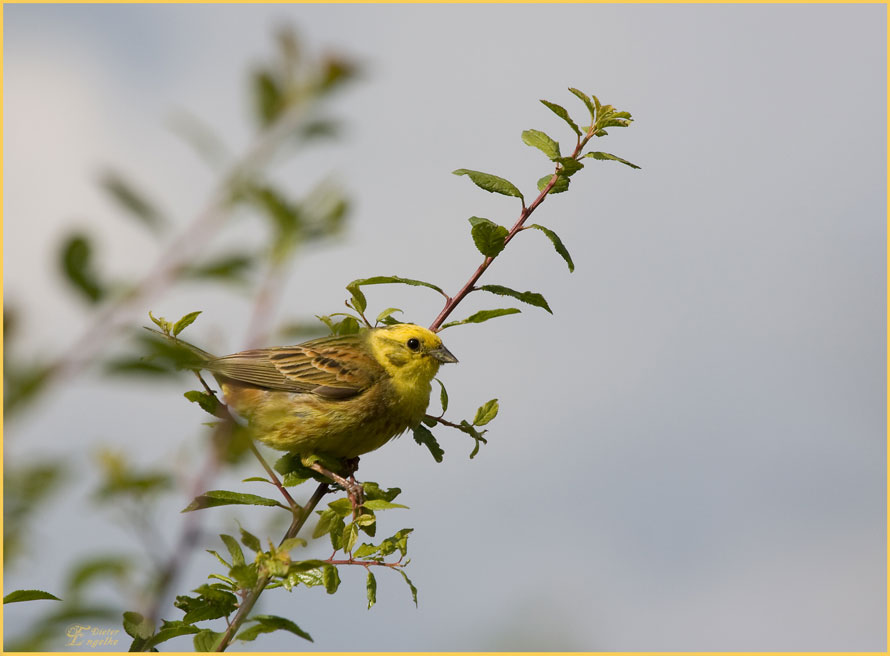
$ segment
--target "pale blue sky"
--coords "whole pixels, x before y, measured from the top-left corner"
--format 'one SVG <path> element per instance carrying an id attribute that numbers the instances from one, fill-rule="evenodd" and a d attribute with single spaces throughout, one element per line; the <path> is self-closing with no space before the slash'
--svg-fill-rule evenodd
<path id="1" fill-rule="evenodd" d="M 270 56 L 272 28 L 282 20 L 296 25 L 309 48 L 341 50 L 365 61 L 366 75 L 331 105 L 349 127 L 342 142 L 280 166 L 275 178 L 296 189 L 328 171 L 349 190 L 356 206 L 343 244 L 304 255 L 289 283 L 287 316 L 333 311 L 353 278 L 396 273 L 457 289 L 478 263 L 465 219 L 473 214 L 512 224 L 517 206 L 449 174 L 458 167 L 490 170 L 528 189 L 547 169 L 541 155 L 520 143 L 523 128 L 566 134 L 537 98 L 581 108 L 565 87 L 576 86 L 634 114 L 636 124 L 613 133 L 600 147 L 644 166 L 639 172 L 608 162 L 590 162 L 570 193 L 549 199 L 534 219 L 559 231 L 578 265 L 572 275 L 540 235 L 521 235 L 486 280 L 545 294 L 555 316 L 537 310 L 442 334 L 461 364 L 442 372 L 457 415 L 496 395 L 502 408 L 476 461 L 461 436 L 442 434 L 447 459 L 439 466 L 407 437 L 362 460 L 364 478 L 401 486 L 408 509 L 390 527 L 413 526 L 411 576 L 421 591 L 418 611 L 397 576 L 379 576 L 379 604 L 367 612 L 361 575 L 347 571 L 340 594 L 275 592 L 263 608 L 292 618 L 316 638 L 314 646 L 273 634 L 248 645 L 257 649 L 384 650 L 882 650 L 886 647 L 885 577 L 886 8 L 882 6 L 696 5 L 77 6 L 6 5 L 4 9 L 4 293 L 27 309 L 25 349 L 70 344 L 87 318 L 52 270 L 59 231 L 82 224 L 99 234 L 104 270 L 140 274 L 156 248 L 140 229 L 119 218 L 95 185 L 99 172 L 113 165 L 140 182 L 177 221 L 189 220 L 210 194 L 212 177 L 166 125 L 180 108 L 206 119 L 238 150 L 250 137 L 245 90 L 249 65 Z M 134 544 L 108 513 L 81 511 L 98 444 L 118 444 L 146 465 L 195 454 L 197 417 L 175 385 L 120 386 L 89 375 L 55 393 L 52 403 L 5 428 L 7 455 L 66 452 L 80 465 L 83 481 L 37 528 L 46 541 L 31 555 L 32 572 L 7 572 L 6 588 L 54 588 L 71 559 Z M 183 289 L 151 305 L 166 316 L 205 310 L 191 337 L 218 350 L 237 350 L 244 338 L 247 302 Z M 371 305 L 405 307 L 416 321 L 429 323 L 439 309 L 437 296 L 413 289 L 371 290 Z M 215 564 L 199 552 L 192 560 L 187 585 L 198 585 Z M 175 536 L 185 492 L 164 508 L 163 525 Z M 5 608 L 7 630 L 33 616 L 33 606 Z M 209 522 L 211 535 L 229 527 L 222 512 Z"/>

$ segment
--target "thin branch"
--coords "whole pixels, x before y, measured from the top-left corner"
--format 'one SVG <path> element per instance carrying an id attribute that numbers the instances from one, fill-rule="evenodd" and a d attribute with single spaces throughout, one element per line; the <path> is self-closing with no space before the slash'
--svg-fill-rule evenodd
<path id="1" fill-rule="evenodd" d="M 275 472 L 268 464 L 254 443 L 253 439 L 250 439 L 249 446 L 254 455 L 259 461 L 265 470 L 271 481 L 285 498 L 293 512 L 298 512 L 303 508 L 292 497 L 280 481 Z"/>
<path id="2" fill-rule="evenodd" d="M 442 310 L 429 327 L 431 331 L 438 332 L 444 322 L 456 307 L 468 294 L 474 290 L 475 285 L 494 260 L 494 256 L 485 258 L 469 279 L 453 297 L 446 296 L 447 300 Z M 534 211 L 544 200 L 557 182 L 562 167 L 558 164 L 552 177 L 531 204 L 527 206 L 523 203 L 522 210 L 517 220 L 504 239 L 505 248 L 516 234 L 522 230 L 524 224 Z M 589 131 L 584 140 L 579 140 L 571 156 L 573 159 L 577 158 L 583 148 L 593 135 Z"/>
<path id="3" fill-rule="evenodd" d="M 365 567 L 376 566 L 384 567 L 394 569 L 398 569 L 404 566 L 401 560 L 390 563 L 380 561 L 368 560 L 344 559 L 336 559 L 330 558 L 323 561 L 332 565 L 357 565 Z"/>
<path id="4" fill-rule="evenodd" d="M 130 316 L 136 312 L 144 312 L 145 304 L 168 288 L 182 273 L 187 263 L 194 259 L 224 222 L 233 203 L 234 192 L 255 175 L 270 159 L 276 150 L 302 121 L 305 113 L 305 103 L 296 103 L 281 113 L 277 119 L 258 135 L 252 146 L 232 165 L 220 184 L 212 193 L 204 207 L 178 237 L 172 240 L 166 252 L 161 255 L 149 272 L 129 293 L 110 302 L 99 312 L 91 324 L 67 351 L 57 357 L 47 368 L 46 383 L 51 383 L 79 373 L 109 343 L 110 339 L 130 322 Z"/>
<path id="5" fill-rule="evenodd" d="M 271 580 L 271 575 L 267 574 L 260 577 L 254 587 L 247 593 L 236 614 L 227 628 L 215 650 L 216 651 L 225 651 L 234 638 L 238 630 L 247 618 L 261 594 Z M 311 497 L 304 506 L 301 513 L 295 513 L 292 523 L 279 544 L 296 536 L 324 495 L 328 493 L 329 489 L 327 483 L 320 483 Z"/>

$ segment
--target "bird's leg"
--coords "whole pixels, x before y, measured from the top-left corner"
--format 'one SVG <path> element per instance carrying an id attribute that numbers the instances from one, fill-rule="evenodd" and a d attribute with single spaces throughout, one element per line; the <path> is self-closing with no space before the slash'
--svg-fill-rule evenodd
<path id="1" fill-rule="evenodd" d="M 326 468 L 318 462 L 313 462 L 310 466 L 310 468 L 329 478 L 338 484 L 346 491 L 355 513 L 357 508 L 363 504 L 364 500 L 363 487 L 353 476 L 358 466 L 358 457 L 347 461 L 347 465 L 348 479 Z"/>

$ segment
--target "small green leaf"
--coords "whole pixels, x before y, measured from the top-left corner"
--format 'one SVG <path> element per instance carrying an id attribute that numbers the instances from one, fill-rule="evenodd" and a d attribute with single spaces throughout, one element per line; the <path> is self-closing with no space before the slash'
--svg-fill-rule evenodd
<path id="1" fill-rule="evenodd" d="M 221 534 L 220 537 L 226 546 L 232 558 L 232 562 L 233 566 L 245 565 L 245 558 L 240 546 L 235 538 L 229 535 Z"/>
<path id="2" fill-rule="evenodd" d="M 387 319 L 391 319 L 394 324 L 395 320 L 391 316 L 393 313 L 398 312 L 403 313 L 403 310 L 396 308 L 388 308 L 383 311 L 377 316 L 376 321 L 378 323 L 384 322 L 385 323 L 390 323 Z"/>
<path id="3" fill-rule="evenodd" d="M 67 279 L 89 302 L 94 303 L 99 302 L 106 294 L 106 288 L 100 282 L 94 268 L 92 243 L 85 234 L 79 233 L 68 236 L 61 249 L 61 268 Z"/>
<path id="4" fill-rule="evenodd" d="M 182 512 L 188 512 L 211 507 L 227 505 L 249 505 L 272 506 L 282 506 L 282 504 L 275 500 L 255 495 L 235 492 L 226 490 L 212 490 L 195 498 Z"/>
<path id="5" fill-rule="evenodd" d="M 204 629 L 195 634 L 193 641 L 194 646 L 196 651 L 201 652 L 206 652 L 215 651 L 223 635 L 224 634 L 215 632 L 209 629 Z"/>
<path id="6" fill-rule="evenodd" d="M 247 282 L 247 274 L 256 261 L 252 255 L 234 253 L 220 256 L 201 264 L 187 266 L 180 273 L 185 278 L 195 280 L 215 280 L 239 284 Z"/>
<path id="7" fill-rule="evenodd" d="M 574 132 L 579 136 L 581 136 L 581 132 L 576 123 L 570 117 L 566 109 L 554 103 L 541 99 L 540 102 L 550 109 L 553 112 L 567 123 Z"/>
<path id="8" fill-rule="evenodd" d="M 591 122 L 595 121 L 596 117 L 596 109 L 590 97 L 585 94 L 579 90 L 575 88 L 569 88 L 568 90 L 584 102 L 590 113 L 591 118 Z"/>
<path id="9" fill-rule="evenodd" d="M 456 175 L 466 175 L 479 187 L 487 191 L 504 195 L 516 197 L 522 199 L 523 196 L 516 186 L 507 180 L 494 175 L 467 169 L 458 169 L 451 172 Z"/>
<path id="10" fill-rule="evenodd" d="M 498 399 L 492 399 L 479 408 L 472 423 L 475 426 L 482 426 L 487 424 L 497 416 L 499 409 Z"/>
<path id="11" fill-rule="evenodd" d="M 375 576 L 369 569 L 367 573 L 367 580 L 366 584 L 368 604 L 368 609 L 372 608 L 376 603 L 377 582 Z"/>
<path id="12" fill-rule="evenodd" d="M 150 637 L 141 647 L 144 651 L 148 651 L 157 645 L 179 636 L 189 634 L 194 634 L 200 632 L 200 629 L 192 624 L 179 621 L 164 621 L 164 623 L 159 631 L 155 635 Z"/>
<path id="13" fill-rule="evenodd" d="M 585 167 L 582 163 L 571 157 L 560 157 L 555 160 L 561 165 L 561 173 L 570 177 Z"/>
<path id="14" fill-rule="evenodd" d="M 108 171 L 102 176 L 100 184 L 118 205 L 132 216 L 151 229 L 157 232 L 164 224 L 164 220 L 161 214 L 153 204 L 140 192 L 119 174 L 113 171 Z"/>
<path id="15" fill-rule="evenodd" d="M 559 144 L 545 133 L 541 131 L 530 129 L 522 132 L 522 141 L 527 145 L 537 148 L 543 152 L 549 159 L 554 160 L 561 156 L 560 151 Z"/>
<path id="16" fill-rule="evenodd" d="M 334 521 L 339 516 L 332 510 L 328 509 L 323 511 L 318 511 L 319 516 L 319 520 L 313 532 L 312 537 L 317 538 L 330 532 Z"/>
<path id="17" fill-rule="evenodd" d="M 186 327 L 193 323 L 198 316 L 203 312 L 201 311 L 195 311 L 187 314 L 174 323 L 172 331 L 173 335 L 176 336 L 180 334 Z"/>
<path id="18" fill-rule="evenodd" d="M 412 595 L 412 598 L 415 604 L 415 607 L 417 607 L 417 589 L 402 568 L 398 570 L 404 579 L 410 590 Z"/>
<path id="19" fill-rule="evenodd" d="M 505 248 L 505 239 L 508 234 L 508 229 L 487 219 L 473 216 L 469 220 L 472 226 L 471 234 L 477 248 L 485 257 L 495 257 Z"/>
<path id="20" fill-rule="evenodd" d="M 345 517 L 352 514 L 352 504 L 350 500 L 346 498 L 341 498 L 329 503 L 329 508 L 341 517 Z"/>
<path id="21" fill-rule="evenodd" d="M 160 328 L 163 333 L 169 335 L 172 329 L 172 324 L 168 321 L 162 317 L 158 318 L 154 317 L 151 311 L 148 312 L 151 321 Z"/>
<path id="22" fill-rule="evenodd" d="M 548 193 L 551 194 L 561 193 L 567 191 L 571 182 L 568 177 L 564 175 L 558 175 L 556 182 L 553 185 Z M 549 184 L 553 177 L 552 174 L 540 178 L 537 182 L 537 187 L 541 192 Z"/>
<path id="23" fill-rule="evenodd" d="M 442 329 L 453 326 L 471 323 L 481 323 L 493 318 L 519 313 L 522 311 L 517 308 L 501 308 L 503 309 L 482 310 L 465 319 L 458 321 L 454 321 L 446 323 L 442 326 Z"/>
<path id="24" fill-rule="evenodd" d="M 247 620 L 258 623 L 238 633 L 235 639 L 249 641 L 254 640 L 258 635 L 279 630 L 283 630 L 288 631 L 308 641 L 313 642 L 311 636 L 292 621 L 279 616 L 269 615 L 256 615 Z"/>
<path id="25" fill-rule="evenodd" d="M 146 640 L 152 636 L 154 632 L 154 627 L 140 614 L 136 612 L 123 612 L 123 627 L 127 634 L 134 638 Z"/>
<path id="26" fill-rule="evenodd" d="M 480 291 L 484 291 L 503 296 L 509 296 L 528 304 L 542 308 L 552 314 L 552 312 L 546 300 L 541 294 L 529 291 L 519 292 L 510 288 L 499 285 L 484 285 L 475 289 Z"/>
<path id="27" fill-rule="evenodd" d="M 218 414 L 221 405 L 217 398 L 213 395 L 208 393 L 195 390 L 191 390 L 184 393 L 185 398 L 194 403 L 196 403 L 206 412 L 214 416 L 219 416 Z"/>
<path id="28" fill-rule="evenodd" d="M 79 562 L 73 569 L 70 574 L 67 588 L 72 591 L 77 591 L 85 587 L 90 583 L 101 578 L 105 578 L 119 581 L 124 578 L 134 565 L 128 558 L 112 554 L 102 554 Z"/>
<path id="29" fill-rule="evenodd" d="M 298 547 L 307 547 L 307 542 L 303 538 L 295 537 L 286 539 L 280 543 L 277 548 L 277 552 L 283 552 L 288 553 Z"/>
<path id="30" fill-rule="evenodd" d="M 641 167 L 615 155 L 608 153 L 596 151 L 584 153 L 584 157 L 593 158 L 597 160 L 610 160 L 619 162 L 628 166 L 634 169 L 641 169 Z"/>
<path id="31" fill-rule="evenodd" d="M 444 452 L 431 432 L 422 424 L 413 429 L 413 435 L 414 439 L 418 444 L 426 446 L 429 450 L 436 462 L 443 462 Z"/>
<path id="32" fill-rule="evenodd" d="M 538 224 L 533 224 L 526 227 L 541 231 L 550 239 L 555 249 L 563 258 L 566 262 L 571 273 L 574 271 L 574 264 L 571 257 L 563 243 L 557 234 L 551 230 Z"/>
<path id="33" fill-rule="evenodd" d="M 342 536 L 342 550 L 350 554 L 358 538 L 358 526 L 357 522 L 351 522 L 345 526 Z"/>
<path id="34" fill-rule="evenodd" d="M 440 403 L 442 410 L 443 415 L 447 410 L 449 401 L 447 392 L 445 387 L 443 383 L 437 378 L 433 379 L 440 385 Z"/>
<path id="35" fill-rule="evenodd" d="M 62 601 L 57 597 L 47 592 L 39 590 L 16 590 L 3 597 L 3 604 L 20 602 L 38 600 L 53 600 Z"/>
<path id="36" fill-rule="evenodd" d="M 255 552 L 261 552 L 262 549 L 260 541 L 256 536 L 242 528 L 240 530 L 241 543 Z"/>
<path id="37" fill-rule="evenodd" d="M 373 499 L 364 501 L 363 507 L 374 511 L 388 509 L 399 508 L 406 509 L 409 507 L 404 505 L 390 502 L 383 499 Z"/>
<path id="38" fill-rule="evenodd" d="M 323 569 L 323 582 L 325 589 L 328 594 L 335 594 L 340 584 L 340 579 L 338 571 L 336 567 L 327 563 Z"/>
<path id="39" fill-rule="evenodd" d="M 370 481 L 364 481 L 362 485 L 366 499 L 382 499 L 388 501 L 393 501 L 401 492 L 401 488 L 395 487 L 386 489 L 380 488 L 376 482 Z"/>
<path id="40" fill-rule="evenodd" d="M 356 298 L 365 299 L 364 294 L 359 288 L 366 285 L 387 284 L 393 283 L 404 284 L 412 286 L 423 286 L 434 290 L 447 297 L 444 291 L 439 287 L 431 283 L 423 281 L 395 276 L 376 276 L 370 278 L 353 280 L 346 287 L 354 299 Z M 364 302 L 366 307 L 366 299 Z"/>

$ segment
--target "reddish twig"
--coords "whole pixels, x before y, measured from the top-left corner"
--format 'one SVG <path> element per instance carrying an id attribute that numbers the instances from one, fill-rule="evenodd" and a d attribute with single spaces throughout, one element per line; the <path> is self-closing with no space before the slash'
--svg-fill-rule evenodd
<path id="1" fill-rule="evenodd" d="M 448 297 L 444 307 L 429 327 L 431 331 L 438 332 L 444 322 L 460 302 L 471 292 L 475 290 L 475 285 L 495 259 L 490 256 L 485 258 L 461 289 L 452 297 Z M 551 178 L 531 204 L 527 206 L 523 203 L 523 208 L 517 220 L 504 239 L 505 246 L 524 228 L 524 224 L 537 207 L 541 204 L 559 179 L 559 174 L 562 169 L 561 165 L 557 165 L 556 170 Z M 576 159 L 587 142 L 593 135 L 589 131 L 584 141 L 579 137 L 571 158 Z"/>

